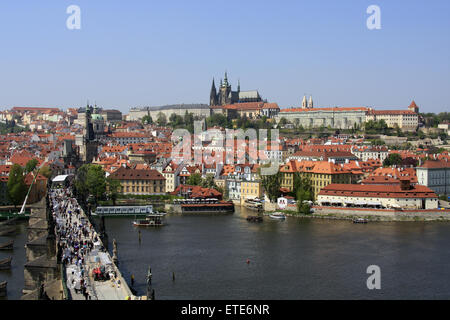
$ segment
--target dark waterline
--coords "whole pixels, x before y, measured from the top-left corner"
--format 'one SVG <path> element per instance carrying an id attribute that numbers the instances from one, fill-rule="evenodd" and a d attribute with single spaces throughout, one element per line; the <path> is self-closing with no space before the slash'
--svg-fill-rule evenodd
<path id="1" fill-rule="evenodd" d="M 158 229 L 141 228 L 143 242 L 139 245 L 137 229 L 133 227 L 131 218 L 110 218 L 105 222 L 110 242 L 115 238 L 118 243 L 119 266 L 127 281 L 133 273 L 138 294 L 146 294 L 145 279 L 149 265 L 152 269 L 153 283 L 157 299 L 446 299 L 450 298 L 450 249 L 450 223 L 395 222 L 391 223 L 372 223 L 361 225 L 345 221 L 290 218 L 283 222 L 275 221 L 265 217 L 262 224 L 248 223 L 245 218 L 249 212 L 241 212 L 237 207 L 237 213 L 227 216 L 169 216 L 165 219 L 168 225 Z M 366 284 L 369 275 L 365 272 L 369 265 L 378 265 L 381 269 L 381 290 L 368 290 Z M 172 282 L 172 272 L 175 272 L 176 280 Z"/>

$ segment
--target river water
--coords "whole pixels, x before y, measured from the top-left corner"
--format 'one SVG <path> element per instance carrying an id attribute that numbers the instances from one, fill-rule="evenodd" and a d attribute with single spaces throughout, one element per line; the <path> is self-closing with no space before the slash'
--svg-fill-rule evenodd
<path id="1" fill-rule="evenodd" d="M 135 277 L 135 288 L 139 294 L 145 294 L 147 268 L 152 267 L 153 279 L 152 283 L 157 299 L 450 299 L 450 222 L 377 222 L 365 224 L 354 224 L 350 221 L 307 219 L 289 217 L 284 221 L 275 221 L 266 216 L 261 224 L 249 223 L 244 219 L 251 213 L 237 207 L 235 214 L 224 216 L 166 216 L 167 225 L 158 229 L 141 228 L 142 240 L 139 245 L 137 228 L 133 227 L 131 218 L 106 218 L 106 227 L 110 243 L 115 238 L 118 244 L 119 267 L 128 282 L 132 273 Z M 369 290 L 366 283 L 369 276 L 366 272 L 369 265 L 378 265 L 381 270 L 381 290 Z M 171 277 L 175 272 L 175 282 Z"/>
<path id="2" fill-rule="evenodd" d="M 152 267 L 153 279 L 152 283 L 157 299 L 450 299 L 450 222 L 376 222 L 365 224 L 354 224 L 349 221 L 306 219 L 289 217 L 284 221 L 275 221 L 266 216 L 261 224 L 250 223 L 245 220 L 246 216 L 253 213 L 237 207 L 235 214 L 224 216 L 169 216 L 165 218 L 167 225 L 160 228 L 141 228 L 142 240 L 139 245 L 137 228 L 132 226 L 132 218 L 107 218 L 106 225 L 111 250 L 113 238 L 117 240 L 118 246 L 119 266 L 125 278 L 129 281 L 131 274 L 135 276 L 135 288 L 139 294 L 146 294 L 146 276 L 148 267 Z M 0 259 L 13 255 L 12 270 L 0 271 L 0 281 L 8 280 L 8 299 L 20 299 L 23 286 L 23 267 L 25 260 L 26 222 L 21 222 L 16 226 L 18 233 L 11 237 L 0 237 L 0 243 L 14 238 L 14 251 L 0 251 Z M 381 268 L 381 290 L 367 290 L 366 282 L 370 275 L 365 272 L 370 264 Z M 175 282 L 171 279 L 175 271 Z"/>
<path id="3" fill-rule="evenodd" d="M 11 269 L 7 270 L 0 270 L 0 282 L 7 281 L 7 297 L 0 298 L 0 300 L 18 300 L 22 295 L 22 290 L 24 286 L 24 264 L 26 263 L 25 246 L 27 235 L 26 230 L 29 221 L 20 221 L 15 224 L 16 230 L 16 235 L 0 236 L 0 243 L 4 243 L 14 239 L 14 246 L 13 251 L 0 251 L 0 260 L 12 256 Z"/>

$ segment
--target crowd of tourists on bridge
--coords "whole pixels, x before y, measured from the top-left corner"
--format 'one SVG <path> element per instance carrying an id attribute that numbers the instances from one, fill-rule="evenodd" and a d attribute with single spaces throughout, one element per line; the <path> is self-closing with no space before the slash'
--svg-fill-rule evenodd
<path id="1" fill-rule="evenodd" d="M 89 288 L 88 281 L 89 283 L 88 271 L 85 263 L 89 254 L 94 247 L 101 245 L 92 225 L 84 217 L 78 204 L 76 199 L 72 195 L 71 191 L 68 187 L 67 189 L 53 189 L 50 193 L 50 201 L 53 214 L 53 218 L 55 222 L 55 231 L 57 238 L 58 257 L 68 271 L 67 284 L 68 288 L 74 289 L 76 294 L 82 294 L 87 301 L 95 297 L 94 294 Z"/>

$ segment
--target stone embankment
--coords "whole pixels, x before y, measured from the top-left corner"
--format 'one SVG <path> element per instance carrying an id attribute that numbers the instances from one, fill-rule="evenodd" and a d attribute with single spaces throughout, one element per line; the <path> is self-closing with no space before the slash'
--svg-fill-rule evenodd
<path id="1" fill-rule="evenodd" d="M 450 209 L 440 210 L 437 209 L 433 210 L 400 210 L 376 209 L 340 208 L 336 207 L 336 208 L 313 206 L 314 213 L 308 216 L 303 216 L 303 217 L 335 219 L 352 220 L 356 218 L 365 218 L 372 221 L 450 221 Z"/>

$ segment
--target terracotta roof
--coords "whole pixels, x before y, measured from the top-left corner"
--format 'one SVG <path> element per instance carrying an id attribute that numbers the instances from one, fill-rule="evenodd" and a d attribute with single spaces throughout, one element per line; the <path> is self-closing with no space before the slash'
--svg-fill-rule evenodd
<path id="1" fill-rule="evenodd" d="M 327 108 L 313 108 L 309 109 L 297 108 L 291 108 L 281 109 L 280 111 L 281 113 L 290 112 L 304 112 L 323 111 L 331 111 L 335 112 L 346 111 L 368 111 L 368 107 L 331 107 Z"/>
<path id="2" fill-rule="evenodd" d="M 214 189 L 206 188 L 199 186 L 183 185 L 179 185 L 174 191 L 169 194 L 173 195 L 177 195 L 187 193 L 189 193 L 191 199 L 192 198 L 220 198 L 221 200 L 222 195 L 223 194 Z"/>
<path id="3" fill-rule="evenodd" d="M 371 110 L 370 109 L 369 114 L 382 115 L 408 115 L 406 114 L 413 115 L 417 115 L 416 113 L 410 110 Z"/>
<path id="4" fill-rule="evenodd" d="M 147 170 L 132 169 L 128 168 L 121 167 L 110 175 L 111 179 L 124 180 L 165 180 L 164 176 L 156 170 L 151 169 Z"/>
<path id="5" fill-rule="evenodd" d="M 321 189 L 319 195 L 343 196 L 346 197 L 365 197 L 388 198 L 437 198 L 436 194 L 432 190 L 427 187 L 419 185 L 414 186 L 411 190 L 402 190 L 399 184 L 395 185 L 380 185 L 368 184 L 364 185 L 360 184 L 331 184 Z"/>
<path id="6" fill-rule="evenodd" d="M 428 160 L 422 165 L 418 167 L 420 168 L 437 169 L 450 168 L 450 162 L 445 160 Z"/>

